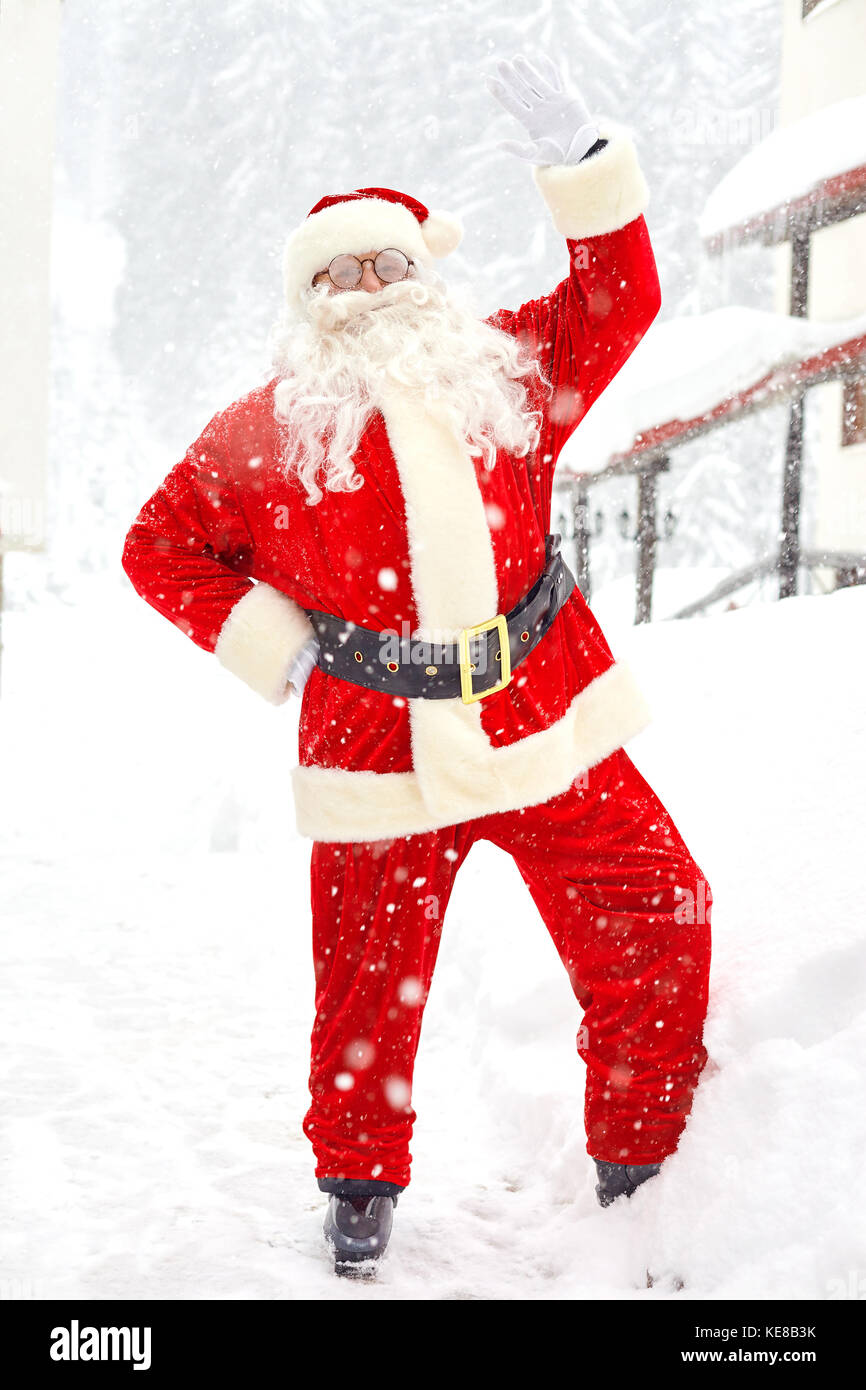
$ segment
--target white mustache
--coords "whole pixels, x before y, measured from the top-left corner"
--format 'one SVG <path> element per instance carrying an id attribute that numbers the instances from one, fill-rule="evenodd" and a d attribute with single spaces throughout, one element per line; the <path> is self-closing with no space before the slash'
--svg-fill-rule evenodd
<path id="1" fill-rule="evenodd" d="M 410 305 L 420 309 L 440 298 L 434 289 L 418 281 L 408 279 L 383 286 L 380 290 L 371 293 L 361 290 L 352 290 L 334 294 L 327 290 L 321 291 L 317 289 L 311 297 L 308 308 L 309 315 L 316 328 L 322 331 L 330 331 L 356 325 L 360 329 L 376 315 L 380 315 L 390 309 L 400 310 L 401 317 Z"/>

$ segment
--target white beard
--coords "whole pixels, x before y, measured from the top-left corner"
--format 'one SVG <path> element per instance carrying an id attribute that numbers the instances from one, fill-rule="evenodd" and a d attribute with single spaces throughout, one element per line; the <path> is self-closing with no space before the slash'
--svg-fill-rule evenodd
<path id="1" fill-rule="evenodd" d="M 539 414 L 528 409 L 524 378 L 542 375 L 537 361 L 526 357 L 515 338 L 479 320 L 439 284 L 429 271 L 419 276 L 389 285 L 372 294 L 362 291 L 331 293 L 324 287 L 310 292 L 306 322 L 278 328 L 274 346 L 274 365 L 281 378 L 275 389 L 275 418 L 280 422 L 284 439 L 283 466 L 302 481 L 311 505 L 322 499 L 321 481 L 328 490 L 354 490 L 364 483 L 351 462 L 367 420 L 381 403 L 383 387 L 395 382 L 423 394 L 424 407 L 441 414 L 476 456 L 483 456 L 488 469 L 493 466 L 498 448 L 522 457 L 535 448 L 539 437 Z"/>

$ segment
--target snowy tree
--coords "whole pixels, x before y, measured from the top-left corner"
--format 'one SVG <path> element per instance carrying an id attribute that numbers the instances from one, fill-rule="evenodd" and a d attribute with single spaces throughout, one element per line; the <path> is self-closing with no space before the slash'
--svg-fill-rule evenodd
<path id="1" fill-rule="evenodd" d="M 632 127 L 652 191 L 648 219 L 661 272 L 664 317 L 732 301 L 769 303 L 770 260 L 749 255 L 709 267 L 698 238 L 697 219 L 708 191 L 763 130 L 775 101 L 779 28 L 776 0 L 737 0 L 730 6 L 652 6 L 633 0 L 574 5 L 551 0 L 476 0 L 463 7 L 361 3 L 338 15 L 321 1 L 235 0 L 209 9 L 192 0 L 161 8 L 144 1 L 68 0 L 64 8 L 57 221 L 61 241 L 67 218 L 93 224 L 95 247 L 119 237 L 126 258 L 113 295 L 114 331 L 94 324 L 86 353 L 79 323 L 74 350 L 64 318 L 75 267 L 64 261 L 59 287 L 56 408 L 65 436 L 55 444 L 55 515 L 68 536 L 100 519 L 104 540 L 84 563 L 115 568 L 119 531 L 130 519 L 132 497 L 143 500 L 211 414 L 269 375 L 268 332 L 281 307 L 280 260 L 285 236 L 323 193 L 370 184 L 393 185 L 462 215 L 468 232 L 447 273 L 470 287 L 481 313 L 516 303 L 549 289 L 564 273 L 564 248 L 541 204 L 527 166 L 498 150 L 496 141 L 515 133 L 483 83 L 497 59 L 520 51 L 553 54 L 584 93 L 592 111 Z M 766 499 L 743 478 L 748 505 L 762 511 Z M 631 564 L 629 549 L 617 542 L 617 565 Z M 83 562 L 70 544 L 69 564 Z"/>

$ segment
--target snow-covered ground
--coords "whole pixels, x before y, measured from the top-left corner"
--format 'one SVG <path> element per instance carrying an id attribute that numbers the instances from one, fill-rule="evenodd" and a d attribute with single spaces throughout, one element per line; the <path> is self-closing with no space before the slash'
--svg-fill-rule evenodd
<path id="1" fill-rule="evenodd" d="M 334 1280 L 320 1234 L 323 1204 L 302 1130 L 313 981 L 309 949 L 308 846 L 293 830 L 288 774 L 295 757 L 296 707 L 268 708 L 121 587 L 95 581 L 82 607 L 52 606 L 7 616 L 0 721 L 3 883 L 1 1285 L 54 1298 L 584 1299 L 849 1298 L 866 1275 L 866 1218 L 859 1194 L 866 1127 L 866 949 L 861 879 L 866 732 L 863 702 L 865 589 L 610 634 L 640 676 L 657 718 L 629 751 L 667 803 L 714 888 L 714 950 L 708 1064 L 680 1150 L 631 1203 L 598 1209 L 582 1126 L 583 1069 L 574 1046 L 580 1016 L 557 957 L 512 863 L 491 845 L 477 845 L 457 880 L 423 1032 L 415 1081 L 414 1180 L 398 1207 L 393 1242 L 374 1286 Z"/>

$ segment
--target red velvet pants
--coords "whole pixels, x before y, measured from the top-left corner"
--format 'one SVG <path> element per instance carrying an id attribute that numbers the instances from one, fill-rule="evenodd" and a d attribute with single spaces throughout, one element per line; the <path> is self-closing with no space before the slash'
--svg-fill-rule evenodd
<path id="1" fill-rule="evenodd" d="M 660 1160 L 676 1149 L 706 1055 L 702 1041 L 710 960 L 710 890 L 667 812 L 623 750 L 617 751 L 549 802 L 453 825 L 428 833 L 362 843 L 314 842 L 311 863 L 316 1007 L 311 1043 L 310 1106 L 303 1124 L 317 1159 L 317 1178 L 373 1178 L 406 1186 L 410 1179 L 411 1086 L 422 1015 L 436 960 L 445 911 L 457 870 L 475 839 L 487 839 L 511 853 L 556 946 L 584 1015 L 577 1048 L 586 1065 L 585 1123 L 588 1153 L 597 1159 L 642 1164 Z"/>

